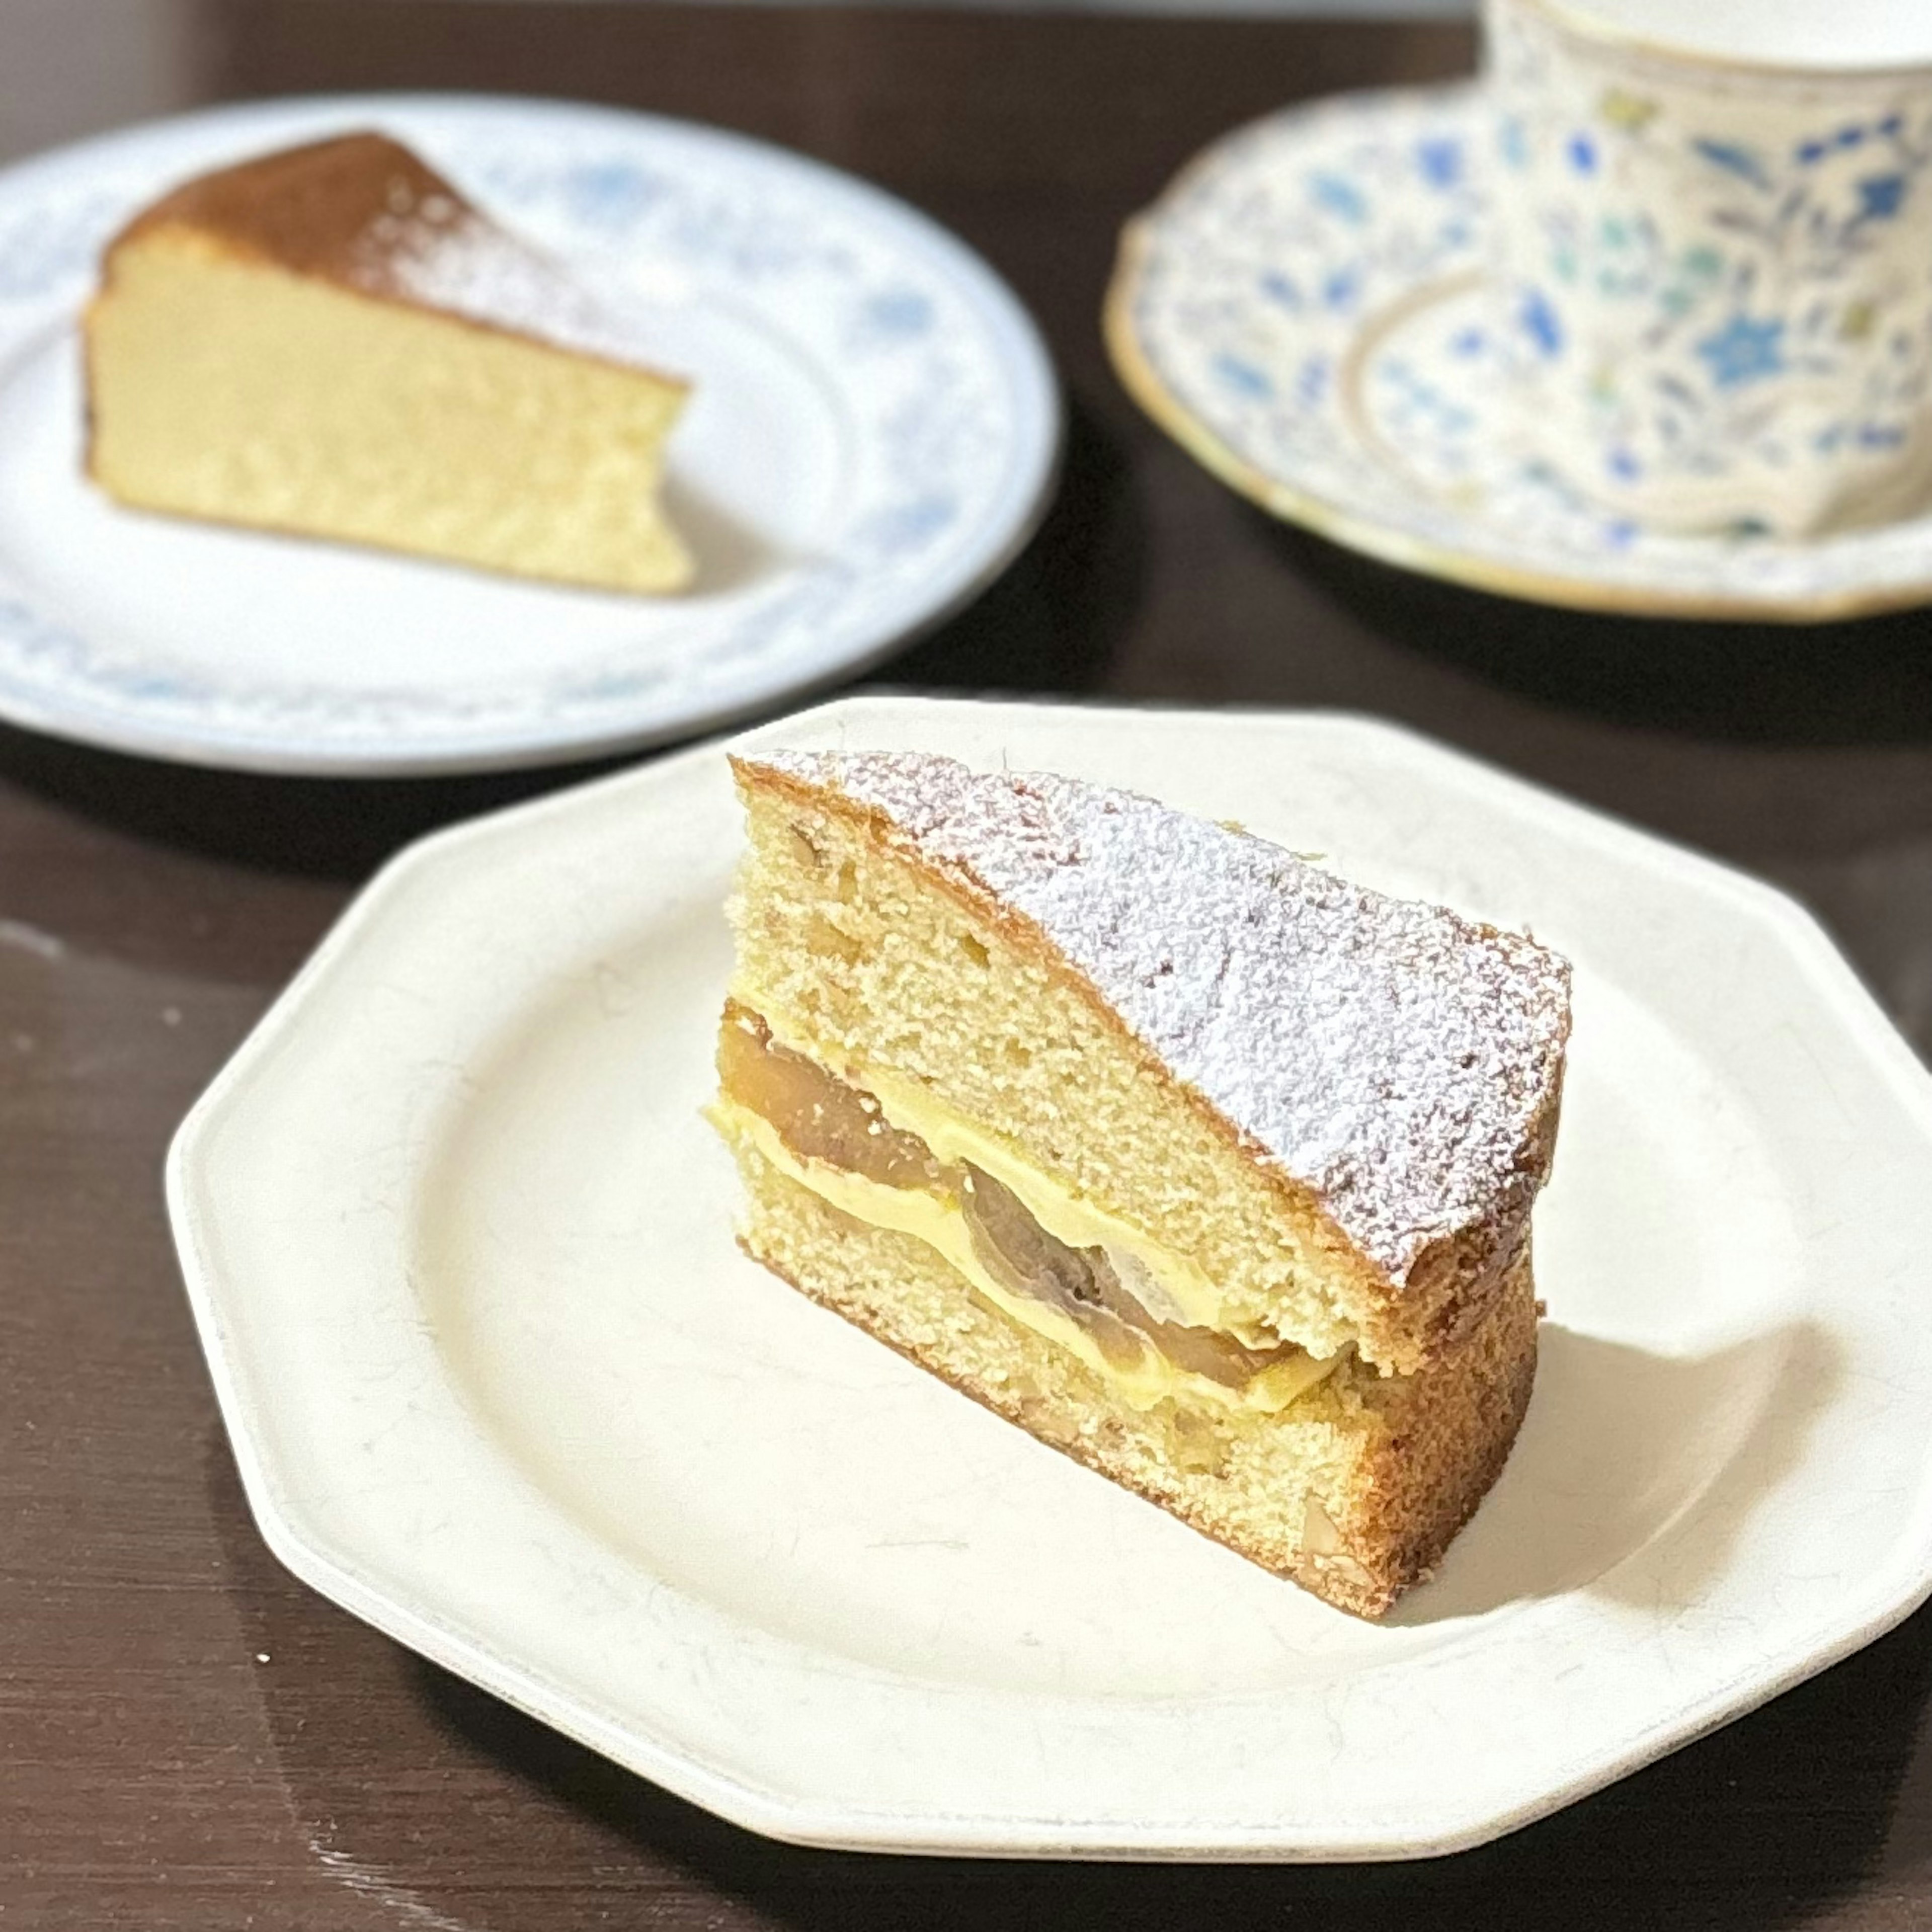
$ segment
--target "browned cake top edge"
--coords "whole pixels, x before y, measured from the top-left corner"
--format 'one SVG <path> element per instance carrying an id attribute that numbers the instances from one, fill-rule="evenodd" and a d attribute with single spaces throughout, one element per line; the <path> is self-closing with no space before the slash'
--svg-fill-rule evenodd
<path id="1" fill-rule="evenodd" d="M 599 300 L 562 265 L 502 227 L 406 146 L 377 130 L 358 130 L 252 158 L 189 179 L 136 214 L 108 244 L 104 258 L 110 269 L 118 253 L 171 230 L 195 233 L 234 259 L 257 262 L 361 295 L 436 313 L 642 372 L 675 388 L 689 386 L 656 367 L 643 330 L 616 306 Z"/>

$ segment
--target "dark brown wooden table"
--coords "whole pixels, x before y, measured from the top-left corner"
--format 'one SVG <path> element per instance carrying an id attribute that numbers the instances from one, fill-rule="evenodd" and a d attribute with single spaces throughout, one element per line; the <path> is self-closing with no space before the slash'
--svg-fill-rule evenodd
<path id="1" fill-rule="evenodd" d="M 1384 1868 L 1232 1869 L 940 1864 L 808 1852 L 766 1844 L 686 1807 L 416 1659 L 295 1583 L 267 1554 L 248 1516 L 176 1276 L 160 1206 L 159 1162 L 172 1126 L 380 856 L 416 831 L 578 775 L 382 785 L 268 782 L 149 765 L 0 730 L 0 1928 L 532 1932 L 608 1924 L 714 1928 L 1194 1928 L 1270 1926 L 1902 1928 L 1932 1924 L 1932 1756 L 1920 1736 L 1932 1672 L 1932 1612 L 1751 1718 L 1514 1839 L 1447 1862 Z M 1932 619 L 1921 613 L 1826 630 L 1711 628 L 1582 618 L 1451 590 L 1368 564 L 1272 524 L 1212 482 L 1136 415 L 1104 364 L 1095 318 L 1117 226 L 1204 140 L 1292 97 L 1458 72 L 1471 54 L 1462 29 L 761 8 L 397 0 L 0 0 L 0 154 L 207 100 L 296 91 L 398 86 L 506 89 L 627 103 L 743 128 L 871 176 L 955 226 L 1006 273 L 1042 322 L 1068 383 L 1073 428 L 1064 491 L 1031 552 L 978 606 L 880 674 L 898 685 L 1063 690 L 1215 704 L 1345 706 L 1395 717 L 1781 881 L 1821 913 L 1921 1050 L 1932 1044 Z"/>

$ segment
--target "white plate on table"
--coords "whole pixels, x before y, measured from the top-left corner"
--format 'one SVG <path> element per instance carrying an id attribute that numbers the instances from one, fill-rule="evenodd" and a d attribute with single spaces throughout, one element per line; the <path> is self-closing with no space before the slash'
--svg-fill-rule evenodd
<path id="1" fill-rule="evenodd" d="M 1039 1445 L 779 1283 L 735 1249 L 734 1168 L 700 1116 L 730 952 L 722 904 L 741 834 L 722 750 L 708 746 L 437 836 L 400 858 L 368 889 L 184 1124 L 169 1164 L 169 1202 L 186 1278 L 244 1480 L 266 1538 L 298 1575 L 406 1644 L 688 1798 L 765 1833 L 828 1846 L 1039 1855 L 1356 1860 L 1446 1852 L 1525 1824 L 1736 1716 L 1889 1628 L 1932 1588 L 1932 1336 L 1924 1288 L 1932 1231 L 1932 1083 L 1814 922 L 1774 890 L 1392 728 L 1341 716 L 1129 711 L 873 698 L 831 704 L 748 734 L 746 744 L 915 747 L 1126 784 L 1270 836 L 1374 885 L 1533 928 L 1575 961 L 1576 1031 L 1556 1178 L 1537 1211 L 1538 1276 L 1550 1310 L 1529 1419 L 1504 1476 L 1441 1569 L 1380 1628 L 1350 1620 Z"/>
<path id="2" fill-rule="evenodd" d="M 1060 435 L 1058 392 L 1039 334 L 1010 291 L 973 251 L 922 215 L 865 183 L 782 149 L 688 123 L 589 106 L 483 97 L 381 95 L 277 102 L 204 112 L 80 144 L 0 173 L 0 716 L 37 729 L 156 757 L 283 772 L 393 775 L 538 764 L 687 736 L 853 672 L 908 640 L 983 590 L 1017 555 L 1048 500 Z M 116 507 L 83 478 L 77 315 L 93 286 L 100 244 L 132 212 L 178 181 L 214 166 L 345 129 L 376 126 L 405 140 L 506 224 L 550 247 L 626 310 L 696 392 L 670 447 L 669 501 L 699 560 L 694 591 L 659 599 L 556 588 L 397 556 L 158 518 Z"/>

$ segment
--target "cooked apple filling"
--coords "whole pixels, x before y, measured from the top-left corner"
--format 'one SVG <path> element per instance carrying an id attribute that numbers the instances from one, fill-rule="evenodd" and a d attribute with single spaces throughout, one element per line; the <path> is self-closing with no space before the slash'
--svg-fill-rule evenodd
<path id="1" fill-rule="evenodd" d="M 885 1186 L 938 1190 L 947 1185 L 948 1172 L 917 1136 L 891 1127 L 874 1097 L 836 1078 L 812 1060 L 776 1042 L 763 1018 L 734 1001 L 728 1001 L 719 1040 L 718 1066 L 723 1094 L 766 1120 L 796 1156 L 827 1164 Z"/>
<path id="2" fill-rule="evenodd" d="M 1248 1390 L 1270 1370 L 1271 1408 L 1322 1377 L 1330 1364 L 1314 1360 L 1293 1343 L 1257 1349 L 1221 1331 L 1162 1318 L 1147 1304 L 1166 1299 L 1138 1259 L 1104 1246 L 1072 1246 L 1048 1231 L 1014 1191 L 970 1160 L 942 1161 L 920 1136 L 890 1122 L 878 1099 L 775 1040 L 762 1017 L 733 1001 L 728 1004 L 717 1057 L 724 1099 L 763 1120 L 799 1163 L 833 1169 L 880 1187 L 922 1193 L 963 1223 L 980 1271 L 1006 1294 L 1059 1312 L 1089 1339 L 1108 1365 L 1126 1373 L 1145 1370 L 1150 1352 L 1174 1367 L 1236 1393 Z"/>

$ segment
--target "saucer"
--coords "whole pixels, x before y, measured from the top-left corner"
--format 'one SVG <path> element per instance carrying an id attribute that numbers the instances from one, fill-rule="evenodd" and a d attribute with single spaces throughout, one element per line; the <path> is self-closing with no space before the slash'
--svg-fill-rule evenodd
<path id="1" fill-rule="evenodd" d="M 0 716 L 32 728 L 149 756 L 286 773 L 397 775 L 553 763 L 688 737 L 854 673 L 936 623 L 986 587 L 1018 554 L 1048 500 L 1058 452 L 1060 406 L 1047 352 L 1018 301 L 978 256 L 922 214 L 865 183 L 785 150 L 691 123 L 569 104 L 453 95 L 375 95 L 268 103 L 195 114 L 87 142 L 0 172 Z M 85 479 L 77 315 L 94 286 L 100 245 L 140 206 L 194 173 L 328 134 L 374 126 L 402 137 L 492 214 L 563 258 L 695 386 L 669 450 L 667 502 L 698 560 L 691 592 L 659 598 L 564 588 L 396 555 L 142 514 L 116 506 Z"/>
<path id="2" fill-rule="evenodd" d="M 1486 110 L 1478 88 L 1462 86 L 1345 96 L 1254 122 L 1207 148 L 1126 231 L 1105 314 L 1108 343 L 1120 378 L 1147 412 L 1209 470 L 1276 514 L 1396 565 L 1505 594 L 1580 608 L 1652 615 L 1802 621 L 1842 618 L 1932 600 L 1932 514 L 1800 544 L 1758 536 L 1664 534 L 1588 500 L 1522 445 L 1503 352 L 1484 298 Z"/>

